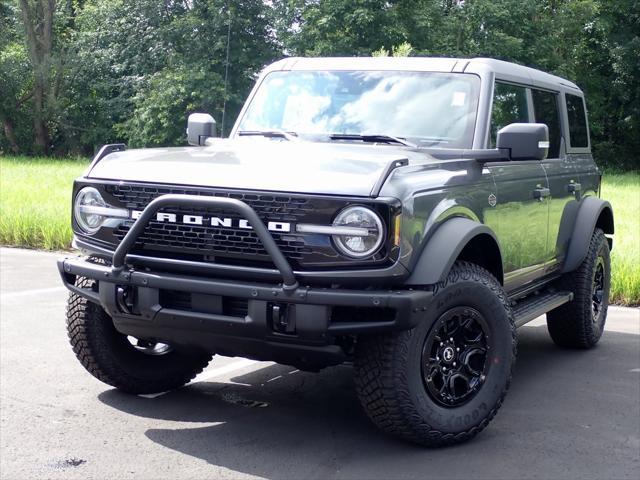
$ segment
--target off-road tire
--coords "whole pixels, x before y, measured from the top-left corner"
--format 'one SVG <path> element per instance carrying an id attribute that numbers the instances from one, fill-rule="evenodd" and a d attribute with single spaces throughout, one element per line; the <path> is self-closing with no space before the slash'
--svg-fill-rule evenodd
<path id="1" fill-rule="evenodd" d="M 67 329 L 69 339 L 77 358 L 87 371 L 99 380 L 124 392 L 135 394 L 147 394 L 167 391 L 178 388 L 187 383 L 205 368 L 213 356 L 206 354 L 189 355 L 173 350 L 161 355 L 150 355 L 137 350 L 126 337 L 115 329 L 111 317 L 98 305 L 78 295 L 70 293 L 67 305 Z M 94 281 L 79 277 L 75 284 L 84 288 L 93 288 Z"/>
<path id="2" fill-rule="evenodd" d="M 467 262 L 456 262 L 446 280 L 435 285 L 433 300 L 427 308 L 421 323 L 411 330 L 371 336 L 363 336 L 358 340 L 354 365 L 356 389 L 361 403 L 369 418 L 383 431 L 415 443 L 433 447 L 450 445 L 471 439 L 488 425 L 500 407 L 510 384 L 517 348 L 516 331 L 510 304 L 500 283 L 485 269 Z M 428 394 L 422 375 L 422 348 L 440 317 L 458 306 L 471 307 L 481 313 L 489 326 L 491 341 L 490 353 L 486 358 L 488 366 L 485 382 L 475 396 L 461 406 L 447 407 L 440 405 Z"/>
<path id="3" fill-rule="evenodd" d="M 559 282 L 559 289 L 573 292 L 574 296 L 573 300 L 547 313 L 547 324 L 549 333 L 554 343 L 561 347 L 586 349 L 595 346 L 603 334 L 608 308 L 611 270 L 609 245 L 602 229 L 596 228 L 591 238 L 586 257 L 577 269 L 562 276 Z M 604 286 L 599 313 L 594 316 L 592 310 L 594 300 L 593 296 L 594 278 L 600 261 L 604 269 L 603 287 Z"/>

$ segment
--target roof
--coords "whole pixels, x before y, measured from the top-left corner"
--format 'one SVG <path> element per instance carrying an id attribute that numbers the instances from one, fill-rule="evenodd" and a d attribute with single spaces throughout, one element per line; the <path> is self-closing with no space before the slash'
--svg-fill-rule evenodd
<path id="1" fill-rule="evenodd" d="M 431 57 L 291 57 L 279 61 L 267 67 L 267 71 L 280 70 L 396 70 L 439 72 L 477 73 L 481 71 L 491 71 L 498 77 L 508 78 L 525 83 L 543 86 L 560 85 L 570 88 L 580 90 L 576 84 L 563 78 L 536 69 L 505 61 L 487 58 L 473 58 L 469 59 L 459 58 Z"/>

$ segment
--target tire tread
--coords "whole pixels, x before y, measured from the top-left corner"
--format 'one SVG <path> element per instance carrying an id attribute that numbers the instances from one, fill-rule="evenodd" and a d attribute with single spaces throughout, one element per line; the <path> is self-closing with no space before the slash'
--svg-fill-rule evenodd
<path id="1" fill-rule="evenodd" d="M 406 331 L 387 335 L 380 335 L 362 338 L 358 345 L 355 364 L 356 373 L 355 378 L 356 389 L 364 410 L 376 426 L 385 432 L 415 443 L 433 447 L 446 446 L 466 441 L 472 438 L 485 428 L 494 417 L 501 405 L 509 387 L 513 370 L 513 360 L 506 384 L 496 403 L 485 417 L 479 424 L 455 434 L 442 432 L 428 425 L 414 408 L 407 388 L 408 382 L 403 369 L 394 367 L 406 363 L 409 355 L 408 340 L 410 332 Z M 435 285 L 434 294 L 451 284 L 462 280 L 479 282 L 491 290 L 503 305 L 510 319 L 512 336 L 512 355 L 514 361 L 517 352 L 516 331 L 509 301 L 501 285 L 489 272 L 475 264 L 457 261 L 446 280 Z"/>

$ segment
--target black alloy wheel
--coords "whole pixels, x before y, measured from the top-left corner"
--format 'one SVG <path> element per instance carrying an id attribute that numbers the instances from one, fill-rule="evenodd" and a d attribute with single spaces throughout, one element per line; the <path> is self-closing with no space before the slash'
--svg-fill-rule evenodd
<path id="1" fill-rule="evenodd" d="M 460 306 L 448 310 L 436 321 L 425 341 L 422 353 L 422 371 L 423 381 L 428 394 L 437 403 L 446 407 L 457 407 L 466 403 L 474 397 L 482 386 L 486 377 L 488 365 L 487 359 L 490 350 L 487 333 L 488 329 L 486 321 L 478 311 L 470 307 Z"/>

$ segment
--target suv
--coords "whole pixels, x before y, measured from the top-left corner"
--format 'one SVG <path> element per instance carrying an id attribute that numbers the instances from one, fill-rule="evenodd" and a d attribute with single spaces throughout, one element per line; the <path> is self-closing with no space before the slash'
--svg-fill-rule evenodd
<path id="1" fill-rule="evenodd" d="M 510 383 L 516 355 L 516 328 L 546 313 L 550 336 L 560 347 L 593 348 L 603 333 L 609 297 L 613 215 L 610 203 L 599 198 L 601 174 L 593 161 L 583 94 L 574 83 L 533 69 L 492 59 L 405 58 L 289 58 L 270 65 L 260 76 L 227 140 L 215 138 L 215 121 L 204 113 L 190 115 L 187 136 L 191 147 L 126 150 L 124 145 L 104 145 L 73 189 L 74 244 L 85 256 L 59 260 L 58 267 L 70 295 L 67 314 L 68 334 L 77 357 L 88 371 L 103 382 L 130 393 L 143 394 L 179 388 L 204 369 L 214 354 L 273 361 L 310 371 L 353 361 L 355 386 L 365 412 L 380 429 L 423 445 L 445 445 L 467 440 L 486 427 L 502 403 Z"/>

